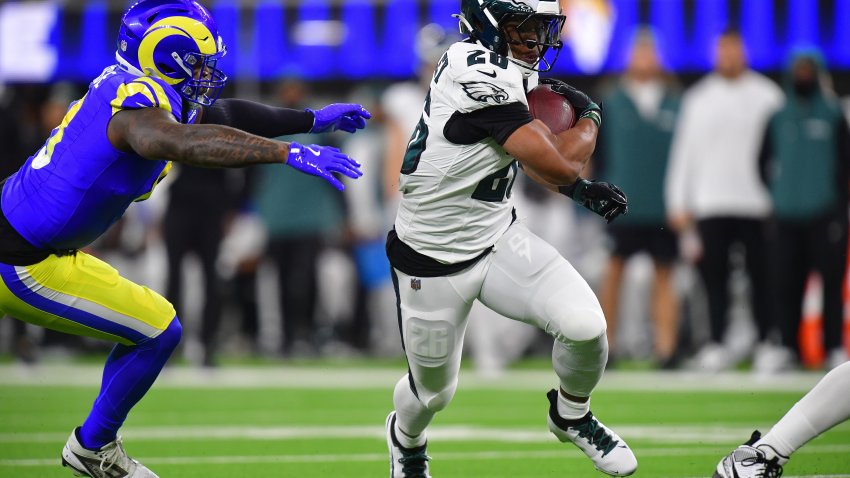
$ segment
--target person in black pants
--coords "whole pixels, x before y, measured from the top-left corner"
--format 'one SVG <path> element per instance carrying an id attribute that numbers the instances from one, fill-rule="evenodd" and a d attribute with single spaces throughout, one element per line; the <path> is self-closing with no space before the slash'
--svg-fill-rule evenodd
<path id="1" fill-rule="evenodd" d="M 214 169 L 183 167 L 179 171 L 176 179 L 170 188 L 170 198 L 163 222 L 164 236 L 168 261 L 168 275 L 166 293 L 177 311 L 184 311 L 184 300 L 182 288 L 183 260 L 188 254 L 193 254 L 199 259 L 203 273 L 204 302 L 200 328 L 200 340 L 203 347 L 201 362 L 202 366 L 213 366 L 215 361 L 216 343 L 220 319 L 222 284 L 215 266 L 220 244 L 223 238 L 225 216 L 231 209 L 232 201 L 228 200 L 227 171 L 222 169 Z"/>
<path id="2" fill-rule="evenodd" d="M 705 286 L 709 311 L 711 340 L 715 343 L 722 343 L 727 326 L 727 314 L 730 304 L 729 281 L 731 266 L 730 254 L 735 246 L 742 248 L 745 258 L 744 265 L 750 284 L 750 302 L 760 341 L 764 342 L 771 329 L 771 322 L 768 313 L 768 290 L 766 281 L 765 222 L 759 218 L 729 217 L 720 216 L 701 219 L 695 223 L 703 246 L 703 253 L 697 265 Z"/>
<path id="3" fill-rule="evenodd" d="M 842 289 L 847 261 L 848 223 L 848 185 L 850 181 L 850 130 L 839 104 L 833 96 L 822 91 L 823 64 L 819 53 L 812 50 L 801 50 L 793 54 L 790 73 L 786 80 L 786 104 L 770 119 L 762 144 L 760 155 L 760 170 L 772 196 L 774 216 L 770 252 L 771 276 L 775 309 L 772 314 L 780 328 L 786 359 L 791 359 L 798 350 L 798 332 L 802 316 L 801 309 L 808 276 L 813 270 L 820 275 L 823 287 L 823 333 L 828 368 L 833 368 L 848 360 L 847 352 L 842 346 L 844 309 Z"/>

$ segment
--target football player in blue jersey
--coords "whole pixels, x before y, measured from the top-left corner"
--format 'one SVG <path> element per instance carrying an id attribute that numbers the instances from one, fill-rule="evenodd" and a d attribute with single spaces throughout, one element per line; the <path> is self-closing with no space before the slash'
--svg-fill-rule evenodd
<path id="1" fill-rule="evenodd" d="M 85 96 L 72 104 L 63 120 L 43 145 L 18 171 L 3 181 L 0 211 L 0 310 L 21 320 L 60 331 L 117 342 L 105 364 L 102 387 L 86 420 L 72 432 L 62 452 L 62 463 L 79 476 L 98 478 L 148 478 L 157 476 L 140 463 L 128 457 L 117 434 L 130 409 L 145 395 L 181 338 L 181 325 L 171 304 L 156 292 L 123 278 L 111 266 L 79 250 L 99 236 L 122 215 L 132 202 L 146 199 L 168 171 L 172 161 L 203 167 L 236 167 L 275 162 L 324 179 L 340 189 L 344 188 L 334 173 L 356 178 L 362 175 L 358 163 L 335 148 L 266 139 L 296 133 L 342 130 L 350 132 L 363 128 L 370 114 L 358 104 L 333 104 L 317 110 L 289 110 L 236 99 L 217 100 L 227 78 L 215 65 L 226 51 L 210 13 L 197 2 L 187 0 L 143 0 L 130 7 L 122 17 L 115 63 L 91 83 Z"/>

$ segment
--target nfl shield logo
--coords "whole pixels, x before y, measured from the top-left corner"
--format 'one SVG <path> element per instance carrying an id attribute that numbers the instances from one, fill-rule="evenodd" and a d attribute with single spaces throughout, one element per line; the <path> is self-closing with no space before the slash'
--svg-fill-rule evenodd
<path id="1" fill-rule="evenodd" d="M 421 280 L 417 278 L 411 278 L 410 285 L 412 289 L 417 291 L 421 289 Z"/>

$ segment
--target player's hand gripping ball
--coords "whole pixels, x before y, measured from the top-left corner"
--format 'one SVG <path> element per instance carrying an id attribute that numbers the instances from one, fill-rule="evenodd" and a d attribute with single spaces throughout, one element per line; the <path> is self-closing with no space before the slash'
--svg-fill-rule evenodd
<path id="1" fill-rule="evenodd" d="M 527 95 L 528 106 L 532 117 L 541 121 L 550 129 L 553 134 L 558 134 L 574 126 L 576 121 L 575 109 L 565 97 L 554 91 L 549 84 L 540 84 L 531 90 Z"/>
<path id="2" fill-rule="evenodd" d="M 552 91 L 562 96 L 572 107 L 575 115 L 578 117 L 575 122 L 585 119 L 589 119 L 594 122 L 597 127 L 600 127 L 602 122 L 602 109 L 601 102 L 597 104 L 589 95 L 562 81 L 552 78 L 541 78 L 539 84 L 548 86 Z"/>

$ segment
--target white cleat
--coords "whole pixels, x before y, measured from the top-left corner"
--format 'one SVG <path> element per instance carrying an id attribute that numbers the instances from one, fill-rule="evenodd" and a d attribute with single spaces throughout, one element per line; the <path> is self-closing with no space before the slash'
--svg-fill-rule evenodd
<path id="1" fill-rule="evenodd" d="M 75 476 L 82 476 L 94 478 L 159 478 L 156 474 L 126 454 L 120 437 L 97 450 L 90 450 L 82 446 L 77 435 L 79 428 L 76 428 L 71 434 L 62 452 L 62 464 L 72 470 Z"/>
<path id="2" fill-rule="evenodd" d="M 411 448 L 405 448 L 400 445 L 395 435 L 395 426 L 396 414 L 394 410 L 388 416 L 386 420 L 386 432 L 387 440 L 390 456 L 390 478 L 430 478 L 428 461 L 430 460 L 426 453 L 427 443 L 421 447 Z"/>
<path id="3" fill-rule="evenodd" d="M 629 476 L 635 472 L 638 464 L 635 456 L 626 443 L 615 433 L 600 422 L 589 412 L 579 420 L 566 420 L 557 413 L 557 397 L 558 391 L 553 389 L 546 394 L 550 402 L 549 415 L 547 419 L 550 431 L 562 442 L 571 442 L 584 452 L 593 462 L 596 469 L 611 476 Z"/>
<path id="4" fill-rule="evenodd" d="M 756 430 L 749 441 L 734 450 L 719 462 L 712 478 L 777 478 L 781 476 L 783 471 L 782 467 L 779 463 L 780 455 L 773 453 L 773 449 L 765 445 L 758 447 L 753 446 L 762 436 Z M 767 457 L 766 451 L 771 451 L 772 458 Z"/>

